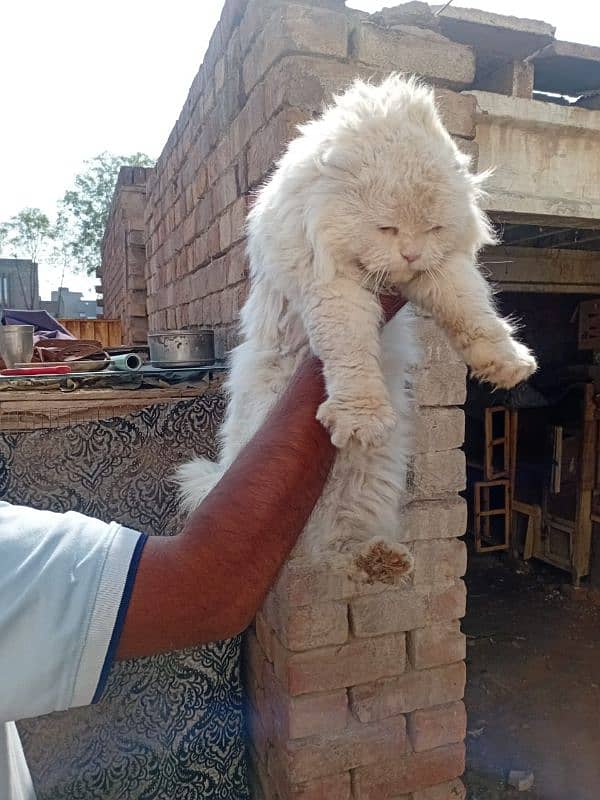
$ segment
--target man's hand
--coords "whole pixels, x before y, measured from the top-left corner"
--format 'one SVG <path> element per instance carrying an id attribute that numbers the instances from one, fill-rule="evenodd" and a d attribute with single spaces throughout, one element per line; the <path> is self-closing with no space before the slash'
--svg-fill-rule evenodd
<path id="1" fill-rule="evenodd" d="M 402 309 L 405 304 L 406 306 L 407 300 L 401 295 L 391 295 L 388 294 L 384 295 L 380 295 L 380 301 L 382 308 L 385 323 L 389 322 L 395 315 L 398 311 Z"/>
<path id="2" fill-rule="evenodd" d="M 310 356 L 302 365 L 264 423 L 204 501 L 189 517 L 181 534 L 175 537 L 150 537 L 144 548 L 117 652 L 117 659 L 139 657 L 227 638 L 243 631 L 251 622 L 303 529 L 325 485 L 336 452 L 328 434 L 316 418 L 317 409 L 326 397 L 320 360 Z M 404 299 L 397 297 L 384 297 L 382 303 L 386 322 L 404 305 Z"/>

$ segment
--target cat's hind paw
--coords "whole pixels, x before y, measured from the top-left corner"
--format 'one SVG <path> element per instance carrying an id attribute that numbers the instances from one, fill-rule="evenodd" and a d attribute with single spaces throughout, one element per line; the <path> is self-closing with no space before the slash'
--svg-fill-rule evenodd
<path id="1" fill-rule="evenodd" d="M 366 397 L 364 398 L 340 401 L 334 398 L 330 398 L 320 405 L 317 414 L 317 418 L 329 432 L 334 446 L 339 449 L 345 447 L 351 439 L 355 439 L 365 448 L 375 447 L 384 443 L 397 423 L 397 415 L 389 403 L 379 399 Z"/>
<path id="2" fill-rule="evenodd" d="M 413 557 L 406 547 L 401 544 L 387 541 L 379 536 L 366 543 L 354 559 L 351 568 L 351 577 L 370 584 L 377 582 L 393 585 L 399 582 L 413 571 L 414 564 Z"/>

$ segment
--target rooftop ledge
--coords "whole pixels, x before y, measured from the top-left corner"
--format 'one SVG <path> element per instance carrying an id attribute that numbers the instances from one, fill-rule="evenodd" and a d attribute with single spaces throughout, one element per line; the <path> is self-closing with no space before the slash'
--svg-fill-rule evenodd
<path id="1" fill-rule="evenodd" d="M 541 101 L 507 96 L 489 92 L 474 90 L 465 90 L 463 94 L 473 96 L 476 101 L 476 109 L 475 116 L 476 122 L 484 122 L 486 118 L 493 121 L 517 124 L 524 126 L 560 126 L 600 133 L 600 111 L 596 111 L 569 106 L 561 106 Z"/>

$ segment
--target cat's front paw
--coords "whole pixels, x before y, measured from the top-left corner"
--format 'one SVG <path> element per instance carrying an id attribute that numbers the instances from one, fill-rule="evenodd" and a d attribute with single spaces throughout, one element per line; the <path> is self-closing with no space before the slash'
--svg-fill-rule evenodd
<path id="1" fill-rule="evenodd" d="M 356 439 L 364 448 L 375 447 L 384 443 L 397 423 L 397 416 L 388 401 L 370 397 L 339 400 L 333 397 L 322 403 L 317 412 L 317 418 L 330 433 L 332 443 L 339 449 L 345 447 L 351 439 Z"/>
<path id="2" fill-rule="evenodd" d="M 470 349 L 470 357 L 468 361 L 473 377 L 491 384 L 497 388 L 510 389 L 529 378 L 537 369 L 536 359 L 527 346 L 509 337 L 505 342 L 492 342 L 485 340 L 478 341 Z"/>

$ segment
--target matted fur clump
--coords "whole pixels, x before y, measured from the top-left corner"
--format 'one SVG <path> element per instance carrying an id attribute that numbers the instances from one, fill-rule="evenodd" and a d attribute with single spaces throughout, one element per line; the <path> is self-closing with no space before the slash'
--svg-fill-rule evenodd
<path id="1" fill-rule="evenodd" d="M 380 332 L 381 312 L 377 294 L 383 290 L 400 292 L 416 306 L 431 313 L 476 377 L 506 389 L 531 376 L 537 365 L 528 348 L 514 339 L 511 324 L 497 315 L 488 285 L 477 268 L 477 251 L 493 241 L 492 231 L 478 203 L 482 178 L 469 172 L 469 159 L 459 151 L 439 118 L 431 88 L 393 74 L 378 86 L 357 81 L 314 121 L 302 126 L 258 196 L 247 221 L 251 289 L 241 315 L 242 342 L 232 353 L 228 384 L 229 406 L 221 434 L 222 448 L 218 464 L 199 459 L 182 467 L 178 475 L 184 506 L 189 510 L 197 506 L 253 435 L 307 353 L 312 350 L 322 359 L 328 397 L 317 413 L 340 452 L 327 485 L 297 548 L 299 552 L 325 558 L 358 580 L 394 582 L 411 568 L 411 557 L 398 541 L 399 511 L 405 489 L 405 465 L 410 446 L 410 404 L 407 388 L 407 369 L 419 361 L 411 339 L 409 306 Z"/>

